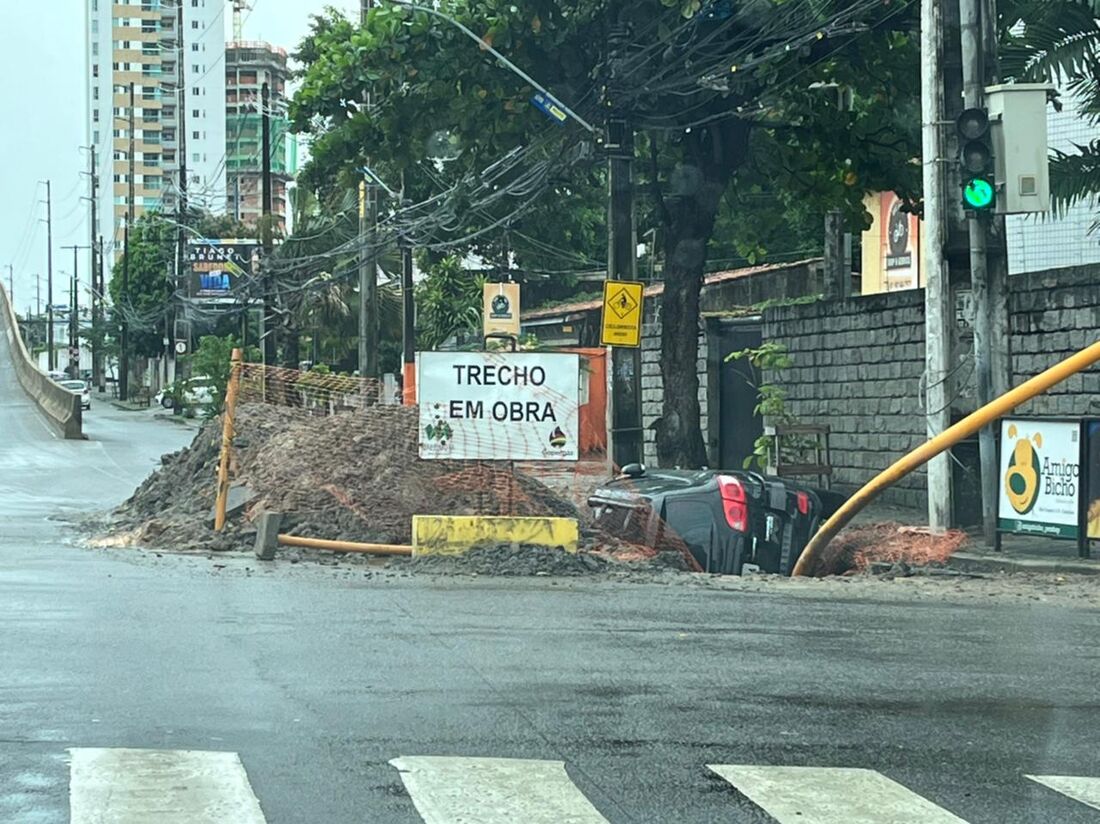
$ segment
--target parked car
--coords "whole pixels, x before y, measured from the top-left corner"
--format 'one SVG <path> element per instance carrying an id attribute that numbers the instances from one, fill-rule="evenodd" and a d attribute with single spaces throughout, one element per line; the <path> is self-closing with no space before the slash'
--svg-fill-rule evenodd
<path id="1" fill-rule="evenodd" d="M 588 501 L 598 528 L 631 542 L 663 550 L 688 550 L 704 572 L 739 575 L 750 570 L 789 575 L 805 546 L 820 524 L 844 503 L 843 495 L 747 471 L 692 470 L 648 470 L 636 464 L 625 467 L 621 476 L 596 490 Z"/>
<path id="2" fill-rule="evenodd" d="M 192 408 L 213 403 L 213 389 L 209 384 L 197 382 L 187 382 L 184 387 L 182 395 L 182 406 Z M 154 402 L 166 409 L 173 409 L 177 400 L 173 393 L 167 389 L 163 389 L 154 396 Z"/>
<path id="3" fill-rule="evenodd" d="M 58 381 L 59 385 L 68 390 L 80 394 L 82 409 L 90 410 L 91 406 L 91 392 L 89 384 L 82 380 L 70 380 L 62 380 Z"/>

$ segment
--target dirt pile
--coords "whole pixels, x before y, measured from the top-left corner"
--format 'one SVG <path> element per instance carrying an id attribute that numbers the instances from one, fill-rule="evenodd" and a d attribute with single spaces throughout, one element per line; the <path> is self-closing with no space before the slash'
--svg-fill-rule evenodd
<path id="1" fill-rule="evenodd" d="M 951 530 L 938 535 L 923 527 L 908 526 L 893 522 L 886 522 L 869 525 L 850 527 L 844 531 L 827 546 L 817 566 L 810 574 L 820 576 L 866 571 L 874 565 L 885 564 L 903 564 L 909 567 L 920 567 L 943 564 L 968 541 L 966 534 L 958 530 Z"/>
<path id="2" fill-rule="evenodd" d="M 285 513 L 284 531 L 318 538 L 385 543 L 409 543 L 413 514 L 552 515 L 574 517 L 576 508 L 529 475 L 498 465 L 419 460 L 416 408 L 377 405 L 366 411 L 318 418 L 303 410 L 248 403 L 238 409 L 232 477 L 254 493 L 243 518 L 235 517 L 221 536 L 210 528 L 221 436 L 221 421 L 207 422 L 190 447 L 162 458 L 162 469 L 148 478 L 108 521 L 107 528 L 115 543 L 198 549 L 246 548 L 252 542 L 251 520 L 259 510 Z"/>
<path id="3" fill-rule="evenodd" d="M 489 544 L 477 547 L 460 556 L 418 556 L 402 563 L 401 567 L 419 572 L 495 576 L 542 576 L 569 577 L 618 572 L 651 572 L 682 571 L 687 568 L 679 553 L 652 553 L 636 556 L 618 553 L 612 548 L 583 549 L 574 554 L 558 549 L 521 545 L 517 546 Z"/>

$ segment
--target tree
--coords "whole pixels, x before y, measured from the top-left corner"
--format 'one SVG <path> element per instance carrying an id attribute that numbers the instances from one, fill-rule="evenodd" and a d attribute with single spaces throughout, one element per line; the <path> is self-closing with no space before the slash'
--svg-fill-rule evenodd
<path id="1" fill-rule="evenodd" d="M 422 349 L 434 349 L 453 337 L 457 337 L 462 344 L 465 338 L 477 335 L 482 321 L 483 286 L 486 281 L 483 276 L 472 276 L 463 270 L 460 259 L 452 256 L 429 267 L 426 278 L 417 290 L 416 301 L 418 309 L 417 340 Z"/>
<path id="2" fill-rule="evenodd" d="M 537 0 L 519 5 L 506 0 L 453 0 L 446 9 L 593 121 L 611 105 L 627 115 L 639 130 L 639 162 L 647 160 L 648 207 L 660 225 L 665 253 L 662 352 L 665 402 L 656 445 L 662 465 L 698 466 L 705 463 L 696 372 L 699 296 L 719 214 L 731 191 L 744 198 L 758 187 L 794 216 L 825 212 L 826 204 L 844 209 L 852 224 L 864 225 L 863 194 L 876 188 L 893 188 L 916 200 L 919 174 L 918 58 L 914 4 L 884 4 L 867 0 L 749 0 L 735 4 L 724 0 L 578 0 Z M 557 196 L 595 203 L 604 184 L 596 142 L 572 124 L 555 128 L 527 103 L 533 90 L 487 57 L 463 33 L 433 17 L 394 6 L 375 8 L 362 28 L 331 16 L 319 22 L 299 53 L 305 68 L 292 108 L 296 128 L 314 135 L 310 179 L 318 181 L 358 167 L 368 146 L 373 162 L 386 162 L 438 199 L 410 215 L 410 230 L 438 247 L 450 242 L 455 251 L 478 247 L 491 232 L 531 219 L 528 233 L 550 247 L 560 247 L 573 215 L 556 207 Z M 453 152 L 433 190 L 424 179 L 425 153 L 444 126 Z M 633 31 L 630 43 L 617 55 L 608 54 L 609 31 L 618 23 Z M 851 89 L 852 108 L 836 106 L 836 89 Z M 377 102 L 368 110 L 358 102 L 368 90 Z"/>
<path id="3" fill-rule="evenodd" d="M 156 357 L 164 352 L 165 315 L 174 289 L 172 284 L 176 236 L 174 225 L 153 211 L 135 220 L 129 234 L 129 269 L 126 273 L 126 254 L 119 255 L 115 262 L 108 289 L 113 306 L 113 316 L 116 327 L 125 319 L 128 324 L 130 349 L 132 354 L 145 357 Z M 124 271 L 127 285 L 124 289 Z"/>
<path id="4" fill-rule="evenodd" d="M 1100 124 L 1100 0 L 1009 0 L 1001 8 L 1001 69 L 1006 76 L 1021 81 L 1048 82 L 1065 88 L 1079 107 L 1080 112 L 1093 126 Z M 1054 209 L 1062 211 L 1100 194 L 1100 137 L 1090 143 L 1076 146 L 1076 152 L 1054 151 L 1051 163 L 1051 192 Z"/>

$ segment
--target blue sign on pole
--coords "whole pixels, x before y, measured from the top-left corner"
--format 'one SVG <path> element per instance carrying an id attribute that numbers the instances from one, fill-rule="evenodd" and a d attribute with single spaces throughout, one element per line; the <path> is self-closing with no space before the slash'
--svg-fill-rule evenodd
<path id="1" fill-rule="evenodd" d="M 546 115 L 550 119 L 562 125 L 567 121 L 568 116 L 562 107 L 562 104 L 551 96 L 540 92 L 535 94 L 531 100 L 532 104 Z"/>

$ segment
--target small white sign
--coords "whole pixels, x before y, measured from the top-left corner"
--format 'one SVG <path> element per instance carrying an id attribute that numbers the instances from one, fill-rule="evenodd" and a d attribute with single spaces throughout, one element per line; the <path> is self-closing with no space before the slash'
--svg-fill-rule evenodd
<path id="1" fill-rule="evenodd" d="M 1001 424 L 1001 446 L 999 528 L 1004 531 L 1076 539 L 1079 531 L 1081 428 L 1079 423 L 1020 419 L 1004 419 Z"/>
<path id="2" fill-rule="evenodd" d="M 419 453 L 425 459 L 577 461 L 579 454 L 579 356 L 574 354 L 458 352 L 426 352 L 418 354 L 418 393 L 420 414 Z"/>

